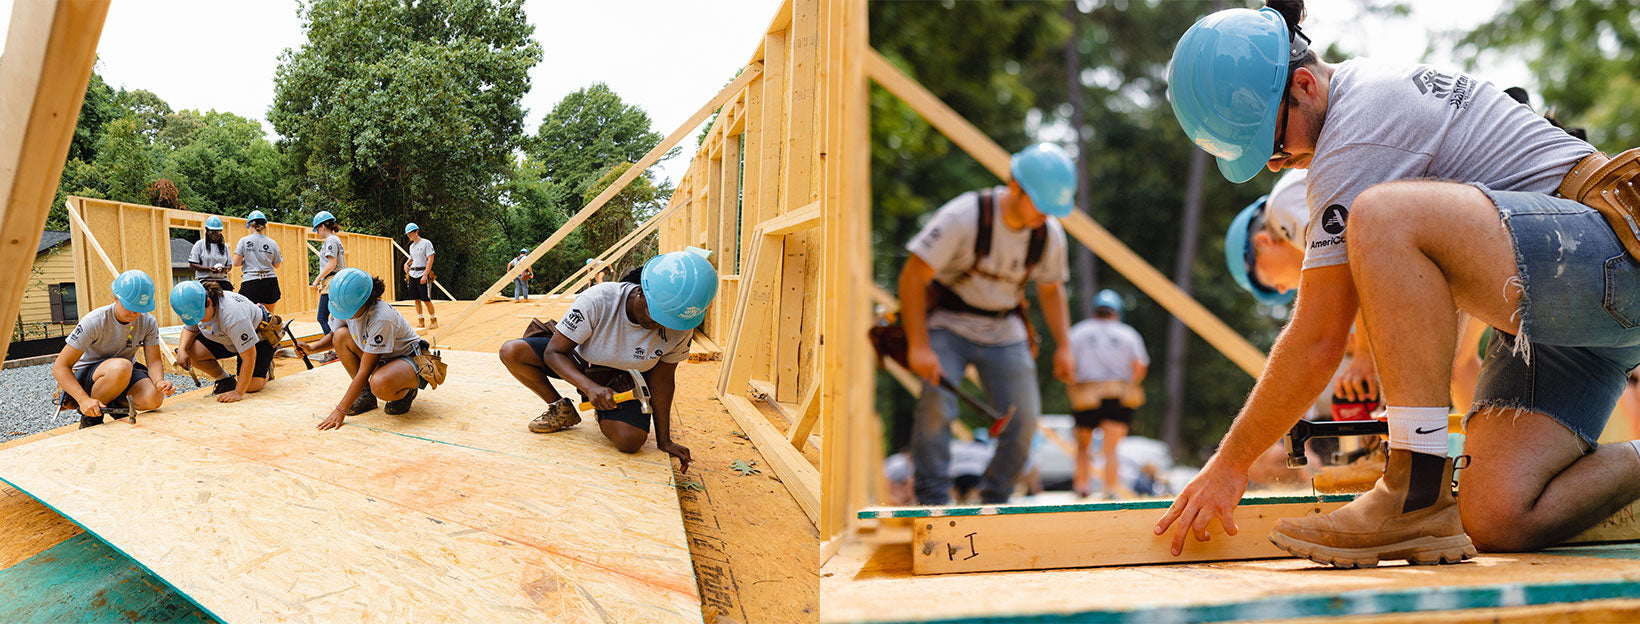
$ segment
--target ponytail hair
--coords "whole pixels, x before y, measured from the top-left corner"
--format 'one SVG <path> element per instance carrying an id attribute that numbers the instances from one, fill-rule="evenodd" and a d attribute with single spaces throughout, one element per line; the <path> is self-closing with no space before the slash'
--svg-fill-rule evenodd
<path id="1" fill-rule="evenodd" d="M 219 307 L 223 292 L 222 288 L 218 282 L 214 280 L 204 280 L 200 282 L 205 291 L 207 300 L 212 307 Z"/>
<path id="2" fill-rule="evenodd" d="M 381 299 L 385 292 L 385 283 L 378 277 L 372 276 L 372 288 L 371 293 L 361 307 L 361 309 L 373 308 Z"/>
<path id="3" fill-rule="evenodd" d="M 267 225 L 265 220 L 248 221 L 248 225 L 257 233 L 265 233 Z"/>

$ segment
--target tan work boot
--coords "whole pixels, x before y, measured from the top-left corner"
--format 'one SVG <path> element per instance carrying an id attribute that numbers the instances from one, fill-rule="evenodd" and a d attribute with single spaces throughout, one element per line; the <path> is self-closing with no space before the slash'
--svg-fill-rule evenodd
<path id="1" fill-rule="evenodd" d="M 1457 563 L 1474 556 L 1477 551 L 1464 531 L 1451 487 L 1453 459 L 1415 453 L 1401 449 L 1390 449 L 1386 471 L 1374 488 L 1338 510 L 1326 514 L 1278 521 L 1270 536 L 1272 543 L 1293 555 L 1340 568 L 1374 567 L 1382 560 L 1406 560 L 1415 564 Z M 1422 470 L 1433 470 L 1440 464 L 1440 480 L 1433 493 L 1422 486 L 1417 492 L 1409 489 L 1412 466 L 1415 461 L 1423 465 Z"/>
<path id="2" fill-rule="evenodd" d="M 434 317 L 430 317 L 430 323 L 427 329 L 437 329 L 439 326 L 437 316 L 432 316 Z"/>
<path id="3" fill-rule="evenodd" d="M 1312 482 L 1315 489 L 1322 493 L 1346 493 L 1365 492 L 1371 490 L 1376 482 L 1383 476 L 1387 459 L 1385 445 L 1381 444 L 1374 447 L 1370 453 L 1346 465 L 1325 467 L 1314 477 Z"/>
<path id="4" fill-rule="evenodd" d="M 416 328 L 425 328 L 426 324 L 425 317 L 419 315 L 416 322 Z"/>
<path id="5" fill-rule="evenodd" d="M 549 408 L 529 423 L 529 430 L 536 433 L 553 433 L 575 425 L 581 422 L 581 417 L 573 400 L 569 398 L 563 398 L 547 406 Z"/>

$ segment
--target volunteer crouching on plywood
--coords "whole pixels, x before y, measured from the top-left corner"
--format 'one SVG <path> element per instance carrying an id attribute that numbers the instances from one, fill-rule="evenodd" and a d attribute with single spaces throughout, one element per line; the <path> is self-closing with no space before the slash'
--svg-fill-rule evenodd
<path id="1" fill-rule="evenodd" d="M 118 276 L 111 285 L 116 301 L 84 315 L 66 339 L 66 344 L 53 364 L 52 375 L 73 403 L 63 400 L 65 406 L 77 404 L 82 428 L 104 423 L 102 408 L 129 396 L 130 407 L 139 410 L 156 410 L 175 389 L 165 377 L 157 322 L 151 314 L 155 307 L 154 283 L 147 274 L 139 270 L 129 270 Z M 146 368 L 138 368 L 133 357 L 138 348 L 144 349 Z"/>
<path id="2" fill-rule="evenodd" d="M 214 394 L 219 402 L 237 402 L 247 394 L 260 391 L 272 376 L 272 362 L 281 321 L 262 306 L 235 292 L 225 292 L 214 282 L 185 281 L 173 287 L 169 298 L 172 308 L 185 324 L 177 354 L 177 364 L 184 369 L 197 368 L 216 380 Z M 217 359 L 238 356 L 237 375 L 229 374 L 218 364 Z"/>
<path id="3" fill-rule="evenodd" d="M 647 442 L 652 411 L 657 448 L 677 458 L 685 472 L 690 462 L 690 450 L 671 439 L 671 417 L 677 364 L 686 360 L 694 329 L 700 325 L 717 289 L 717 274 L 702 250 L 692 249 L 656 256 L 618 281 L 594 285 L 578 295 L 562 320 L 544 328 L 543 334 L 510 341 L 501 346 L 500 357 L 513 376 L 549 404 L 547 410 L 528 425 L 532 432 L 552 434 L 582 421 L 575 401 L 561 396 L 548 378 L 559 378 L 573 384 L 596 412 L 600 430 L 622 452 L 635 453 Z"/>
<path id="4" fill-rule="evenodd" d="M 1053 144 L 1036 144 L 1012 156 L 1008 185 L 966 193 L 946 203 L 906 247 L 911 253 L 899 277 L 899 294 L 911 370 L 926 381 L 917 405 L 911 442 L 917 500 L 921 505 L 943 505 L 951 502 L 950 423 L 957 415 L 957 397 L 937 384 L 940 375 L 957 381 L 970 363 L 978 370 L 980 381 L 1000 413 L 1014 407 L 1014 418 L 1000 434 L 997 450 L 980 484 L 981 500 L 988 504 L 1007 502 L 1026 459 L 1040 414 L 1041 398 L 1024 309 L 1024 284 L 1035 281 L 1044 317 L 1057 345 L 1053 369 L 1058 378 L 1068 381 L 1076 365 L 1068 341 L 1068 311 L 1063 285 L 1068 273 L 1065 234 L 1056 218 L 1071 214 L 1076 187 L 1074 165 L 1066 153 Z"/>
<path id="5" fill-rule="evenodd" d="M 1295 310 L 1243 411 L 1213 457 L 1154 528 L 1159 535 L 1176 523 L 1172 550 L 1179 553 L 1188 534 L 1205 540 L 1210 521 L 1235 531 L 1231 514 L 1247 484 L 1247 466 L 1291 427 L 1339 361 L 1357 306 L 1363 311 L 1388 406 L 1390 449 L 1385 475 L 1372 490 L 1334 513 L 1279 521 L 1270 540 L 1295 555 L 1344 567 L 1371 566 L 1383 559 L 1454 563 L 1477 552 L 1534 550 L 1572 536 L 1640 497 L 1640 444 L 1596 444 L 1624 384 L 1624 373 L 1640 362 L 1640 242 L 1627 224 L 1640 217 L 1632 180 L 1640 168 L 1640 151 L 1625 152 L 1609 168 L 1589 144 L 1568 135 L 1492 85 L 1457 72 L 1352 59 L 1335 65 L 1320 62 L 1296 27 L 1304 4 L 1285 0 L 1263 10 L 1231 9 L 1204 17 L 1180 39 L 1170 66 L 1169 97 L 1186 135 L 1218 158 L 1220 170 L 1232 182 L 1245 182 L 1263 168 L 1309 167 L 1305 258 Z M 1466 429 L 1465 497 L 1453 497 L 1447 438 L 1449 381 L 1459 307 L 1501 332 L 1489 348 Z"/>
<path id="6" fill-rule="evenodd" d="M 321 431 L 340 427 L 346 417 L 364 413 L 377 408 L 378 397 L 387 400 L 384 411 L 392 416 L 408 413 L 420 389 L 442 382 L 445 373 L 426 341 L 421 339 L 403 316 L 381 298 L 385 291 L 385 283 L 356 268 L 347 268 L 340 271 L 329 283 L 328 313 L 339 322 L 334 329 L 314 343 L 302 343 L 296 346 L 306 352 L 334 349 L 351 379 L 338 404 L 318 426 Z"/>

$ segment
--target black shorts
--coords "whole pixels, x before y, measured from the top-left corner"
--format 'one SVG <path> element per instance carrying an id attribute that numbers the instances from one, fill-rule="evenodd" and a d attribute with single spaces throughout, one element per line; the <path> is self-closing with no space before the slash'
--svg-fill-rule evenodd
<path id="1" fill-rule="evenodd" d="M 269 306 L 279 301 L 282 295 L 278 281 L 276 277 L 249 280 L 244 280 L 241 285 L 241 293 L 253 302 Z"/>
<path id="2" fill-rule="evenodd" d="M 1112 398 L 1101 401 L 1100 407 L 1090 410 L 1079 410 L 1074 413 L 1075 426 L 1085 428 L 1098 428 L 1103 421 L 1111 421 L 1126 425 L 1131 425 L 1135 410 L 1129 407 L 1123 406 L 1118 399 Z"/>
<path id="3" fill-rule="evenodd" d="M 272 343 L 264 340 L 256 343 L 256 358 L 253 370 L 253 377 L 267 379 L 271 370 L 272 362 L 276 348 Z M 229 347 L 213 341 L 202 336 L 195 338 L 203 344 L 214 357 L 221 359 L 232 357 L 236 358 L 240 355 L 236 353 Z"/>
<path id="4" fill-rule="evenodd" d="M 408 277 L 406 284 L 406 296 L 407 300 L 422 301 L 430 301 L 429 285 L 421 282 L 420 277 Z"/>
<path id="5" fill-rule="evenodd" d="M 95 371 L 102 363 L 111 360 L 105 360 L 94 365 L 88 366 L 77 372 L 74 375 L 80 386 L 88 395 L 92 392 Z M 133 362 L 131 374 L 126 387 L 121 391 L 121 395 L 127 394 L 139 381 L 150 379 L 148 369 Z M 62 394 L 65 397 L 69 396 L 66 391 Z"/>
<path id="6" fill-rule="evenodd" d="M 224 279 L 212 279 L 208 278 L 203 280 L 198 280 L 202 283 L 209 282 L 214 282 L 218 284 L 223 291 L 232 292 L 234 291 L 234 287 L 231 281 Z"/>
<path id="7" fill-rule="evenodd" d="M 626 371 L 602 366 L 591 365 L 577 356 L 572 355 L 572 359 L 580 370 L 593 381 L 610 388 L 617 393 L 633 389 L 635 385 Z M 631 425 L 648 433 L 650 429 L 651 415 L 643 413 L 641 401 L 634 401 L 621 402 L 615 410 L 596 410 L 598 421 L 613 420 Z M 543 369 L 550 378 L 563 379 L 560 375 L 549 366 L 545 365 L 545 354 L 551 337 L 522 338 L 543 362 Z M 586 402 L 589 398 L 583 393 L 579 393 L 579 402 Z"/>

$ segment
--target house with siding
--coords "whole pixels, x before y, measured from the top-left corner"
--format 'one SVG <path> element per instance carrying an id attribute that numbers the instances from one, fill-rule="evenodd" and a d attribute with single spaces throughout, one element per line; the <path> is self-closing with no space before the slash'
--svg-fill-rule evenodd
<path id="1" fill-rule="evenodd" d="M 65 335 L 78 320 L 79 312 L 76 308 L 76 288 L 71 236 L 67 231 L 45 230 L 42 235 L 29 275 L 19 313 L 19 326 L 26 339 Z"/>

